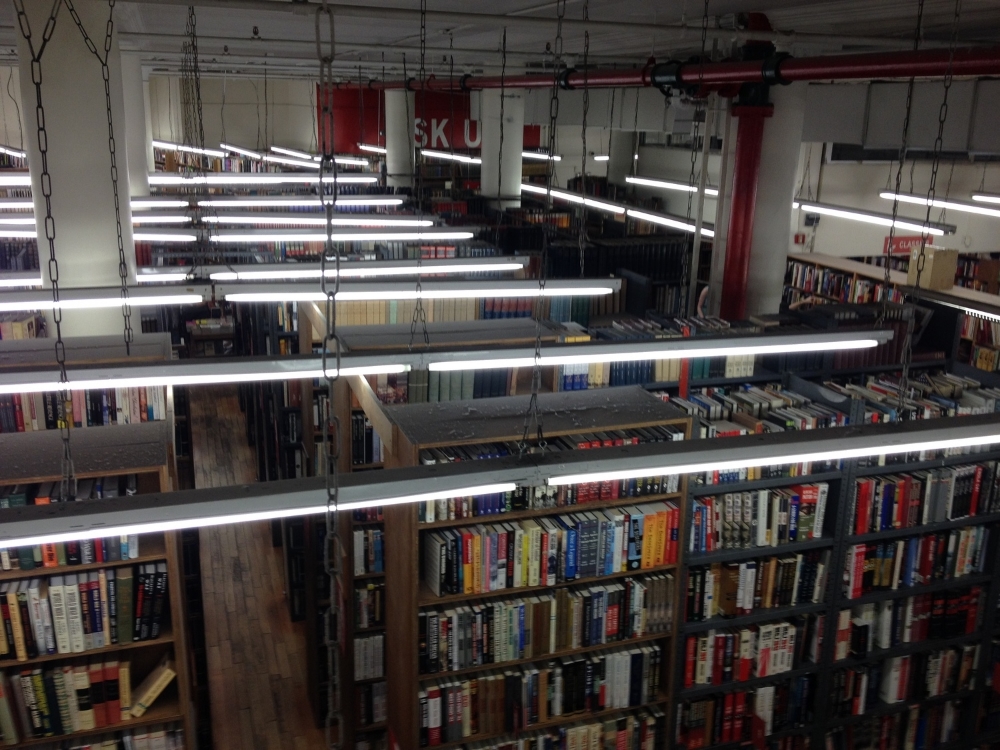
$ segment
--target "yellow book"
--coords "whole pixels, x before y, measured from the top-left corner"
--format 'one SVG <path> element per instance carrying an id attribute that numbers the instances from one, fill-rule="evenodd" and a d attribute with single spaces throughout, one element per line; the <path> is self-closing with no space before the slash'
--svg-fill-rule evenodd
<path id="1" fill-rule="evenodd" d="M 643 515 L 643 532 L 641 561 L 640 568 L 645 570 L 653 567 L 653 549 L 655 545 L 656 530 L 656 526 L 654 515 L 648 513 L 639 508 Z"/>
<path id="2" fill-rule="evenodd" d="M 463 593 L 468 594 L 474 593 L 473 550 L 471 549 L 473 536 L 470 534 L 464 534 L 463 545 L 463 559 L 462 563 L 463 577 Z"/>
<path id="3" fill-rule="evenodd" d="M 666 519 L 667 513 L 665 509 L 656 513 L 656 542 L 653 554 L 653 563 L 654 567 L 661 566 L 664 564 L 665 550 L 666 526 Z"/>
<path id="4" fill-rule="evenodd" d="M 478 530 L 473 534 L 472 541 L 472 563 L 473 585 L 473 593 L 482 593 L 482 537 Z"/>
<path id="5" fill-rule="evenodd" d="M 127 659 L 119 662 L 119 695 L 121 718 L 122 721 L 126 721 L 131 717 L 132 699 L 131 682 L 130 663 Z"/>
<path id="6" fill-rule="evenodd" d="M 131 712 L 132 718 L 138 718 L 144 715 L 162 692 L 170 683 L 176 675 L 172 662 L 168 656 L 164 656 L 160 663 L 146 678 L 135 692 Z"/>
<path id="7" fill-rule="evenodd" d="M 27 653 L 23 627 L 16 593 L 17 587 L 16 582 L 12 582 L 6 593 L 7 601 L 9 609 L 9 617 L 14 637 L 14 643 L 15 653 L 17 661 L 27 661 L 28 657 Z"/>

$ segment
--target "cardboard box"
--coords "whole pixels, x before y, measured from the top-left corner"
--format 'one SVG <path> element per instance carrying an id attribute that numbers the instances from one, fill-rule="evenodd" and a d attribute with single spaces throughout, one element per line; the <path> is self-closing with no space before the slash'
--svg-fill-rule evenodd
<path id="1" fill-rule="evenodd" d="M 929 244 L 925 248 L 925 261 L 923 270 L 920 275 L 919 286 L 926 289 L 939 290 L 947 290 L 953 288 L 957 267 L 958 251 L 934 246 Z M 917 286 L 917 261 L 920 250 L 918 246 L 911 251 L 907 282 L 911 286 Z"/>

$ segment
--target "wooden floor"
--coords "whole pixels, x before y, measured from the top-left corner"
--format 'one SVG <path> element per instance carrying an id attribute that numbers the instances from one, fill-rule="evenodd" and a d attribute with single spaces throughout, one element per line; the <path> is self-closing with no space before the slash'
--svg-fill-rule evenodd
<path id="1" fill-rule="evenodd" d="M 283 566 L 280 548 L 272 548 L 269 522 L 212 527 L 201 530 L 201 558 L 214 750 L 310 750 L 324 748 L 323 732 L 315 727 L 306 692 L 305 640 L 304 623 L 291 623 L 284 596 Z M 196 488 L 256 482 L 255 458 L 245 439 L 244 423 L 234 386 L 191 389 L 192 442 Z"/>

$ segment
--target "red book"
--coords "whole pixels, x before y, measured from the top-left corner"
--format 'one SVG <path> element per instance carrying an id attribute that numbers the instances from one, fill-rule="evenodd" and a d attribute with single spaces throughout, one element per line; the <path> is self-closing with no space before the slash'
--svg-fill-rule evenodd
<path id="1" fill-rule="evenodd" d="M 862 594 L 862 585 L 864 570 L 864 565 L 866 549 L 865 545 L 854 545 L 854 559 L 853 563 L 854 575 L 851 596 L 850 598 L 859 598 Z"/>
<path id="2" fill-rule="evenodd" d="M 95 727 L 100 728 L 108 725 L 109 722 L 106 710 L 104 677 L 104 667 L 102 663 L 92 663 L 89 667 L 90 697 L 94 715 Z"/>
<path id="3" fill-rule="evenodd" d="M 725 634 L 716 634 L 714 637 L 712 675 L 712 684 L 719 685 L 723 683 L 725 640 Z"/>
<path id="4" fill-rule="evenodd" d="M 978 464 L 975 468 L 972 493 L 970 502 L 969 515 L 973 516 L 977 515 L 978 506 L 980 493 L 981 493 L 983 470 L 983 466 Z"/>
<path id="5" fill-rule="evenodd" d="M 428 745 L 435 746 L 441 744 L 441 692 L 439 687 L 432 687 L 427 691 L 428 709 Z"/>
<path id="6" fill-rule="evenodd" d="M 692 635 L 687 637 L 686 644 L 686 652 L 684 678 L 684 687 L 692 687 L 694 684 L 694 678 L 695 666 L 697 655 L 697 637 Z M 998 692 L 1000 692 L 1000 683 L 995 682 L 994 684 L 998 685 Z"/>
<path id="7" fill-rule="evenodd" d="M 857 491 L 855 514 L 855 534 L 866 534 L 869 530 L 869 526 L 871 497 L 873 485 L 873 480 L 869 479 L 860 480 L 857 486 Z"/>
<path id="8" fill-rule="evenodd" d="M 744 728 L 745 724 L 745 719 L 746 693 L 741 691 L 734 693 L 734 709 L 733 732 L 733 741 L 740 741 L 744 738 L 745 734 Z"/>
<path id="9" fill-rule="evenodd" d="M 17 432 L 24 432 L 25 430 L 24 418 L 21 395 L 17 394 L 13 394 L 13 399 Z"/>
<path id="10" fill-rule="evenodd" d="M 548 563 L 549 557 L 548 552 L 549 538 L 549 534 L 544 532 L 541 535 L 541 549 L 540 572 L 539 581 L 544 585 L 546 584 L 548 575 Z"/>
<path id="11" fill-rule="evenodd" d="M 114 724 L 119 721 L 121 714 L 119 683 L 119 662 L 116 660 L 104 662 L 103 668 L 104 682 L 105 711 L 108 724 Z"/>
<path id="12" fill-rule="evenodd" d="M 734 741 L 733 731 L 734 721 L 735 697 L 733 693 L 727 693 L 724 700 L 722 731 L 721 742 L 726 743 Z"/>

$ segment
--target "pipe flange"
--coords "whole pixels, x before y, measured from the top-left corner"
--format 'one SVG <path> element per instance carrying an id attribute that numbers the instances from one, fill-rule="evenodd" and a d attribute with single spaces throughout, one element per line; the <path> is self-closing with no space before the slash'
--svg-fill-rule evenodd
<path id="1" fill-rule="evenodd" d="M 417 90 L 413 88 L 413 84 L 415 81 L 415 77 L 410 77 L 405 80 L 405 90 L 410 91 L 414 91 Z"/>
<path id="2" fill-rule="evenodd" d="M 762 76 L 763 82 L 769 85 L 788 85 L 792 82 L 780 76 L 780 67 L 783 62 L 792 56 L 786 52 L 777 52 L 764 60 L 762 64 Z"/>
<path id="3" fill-rule="evenodd" d="M 463 74 L 459 81 L 459 89 L 464 92 L 468 92 L 472 91 L 468 88 L 467 81 L 472 77 L 471 74 Z"/>
<path id="4" fill-rule="evenodd" d="M 561 73 L 560 73 L 557 80 L 560 88 L 564 90 L 572 90 L 576 88 L 569 83 L 569 76 L 578 71 L 574 68 L 567 68 Z"/>
<path id="5" fill-rule="evenodd" d="M 656 87 L 666 94 L 673 88 L 681 86 L 680 74 L 684 63 L 678 60 L 671 60 L 664 63 L 660 63 L 655 65 L 650 69 L 649 78 L 651 85 Z"/>

